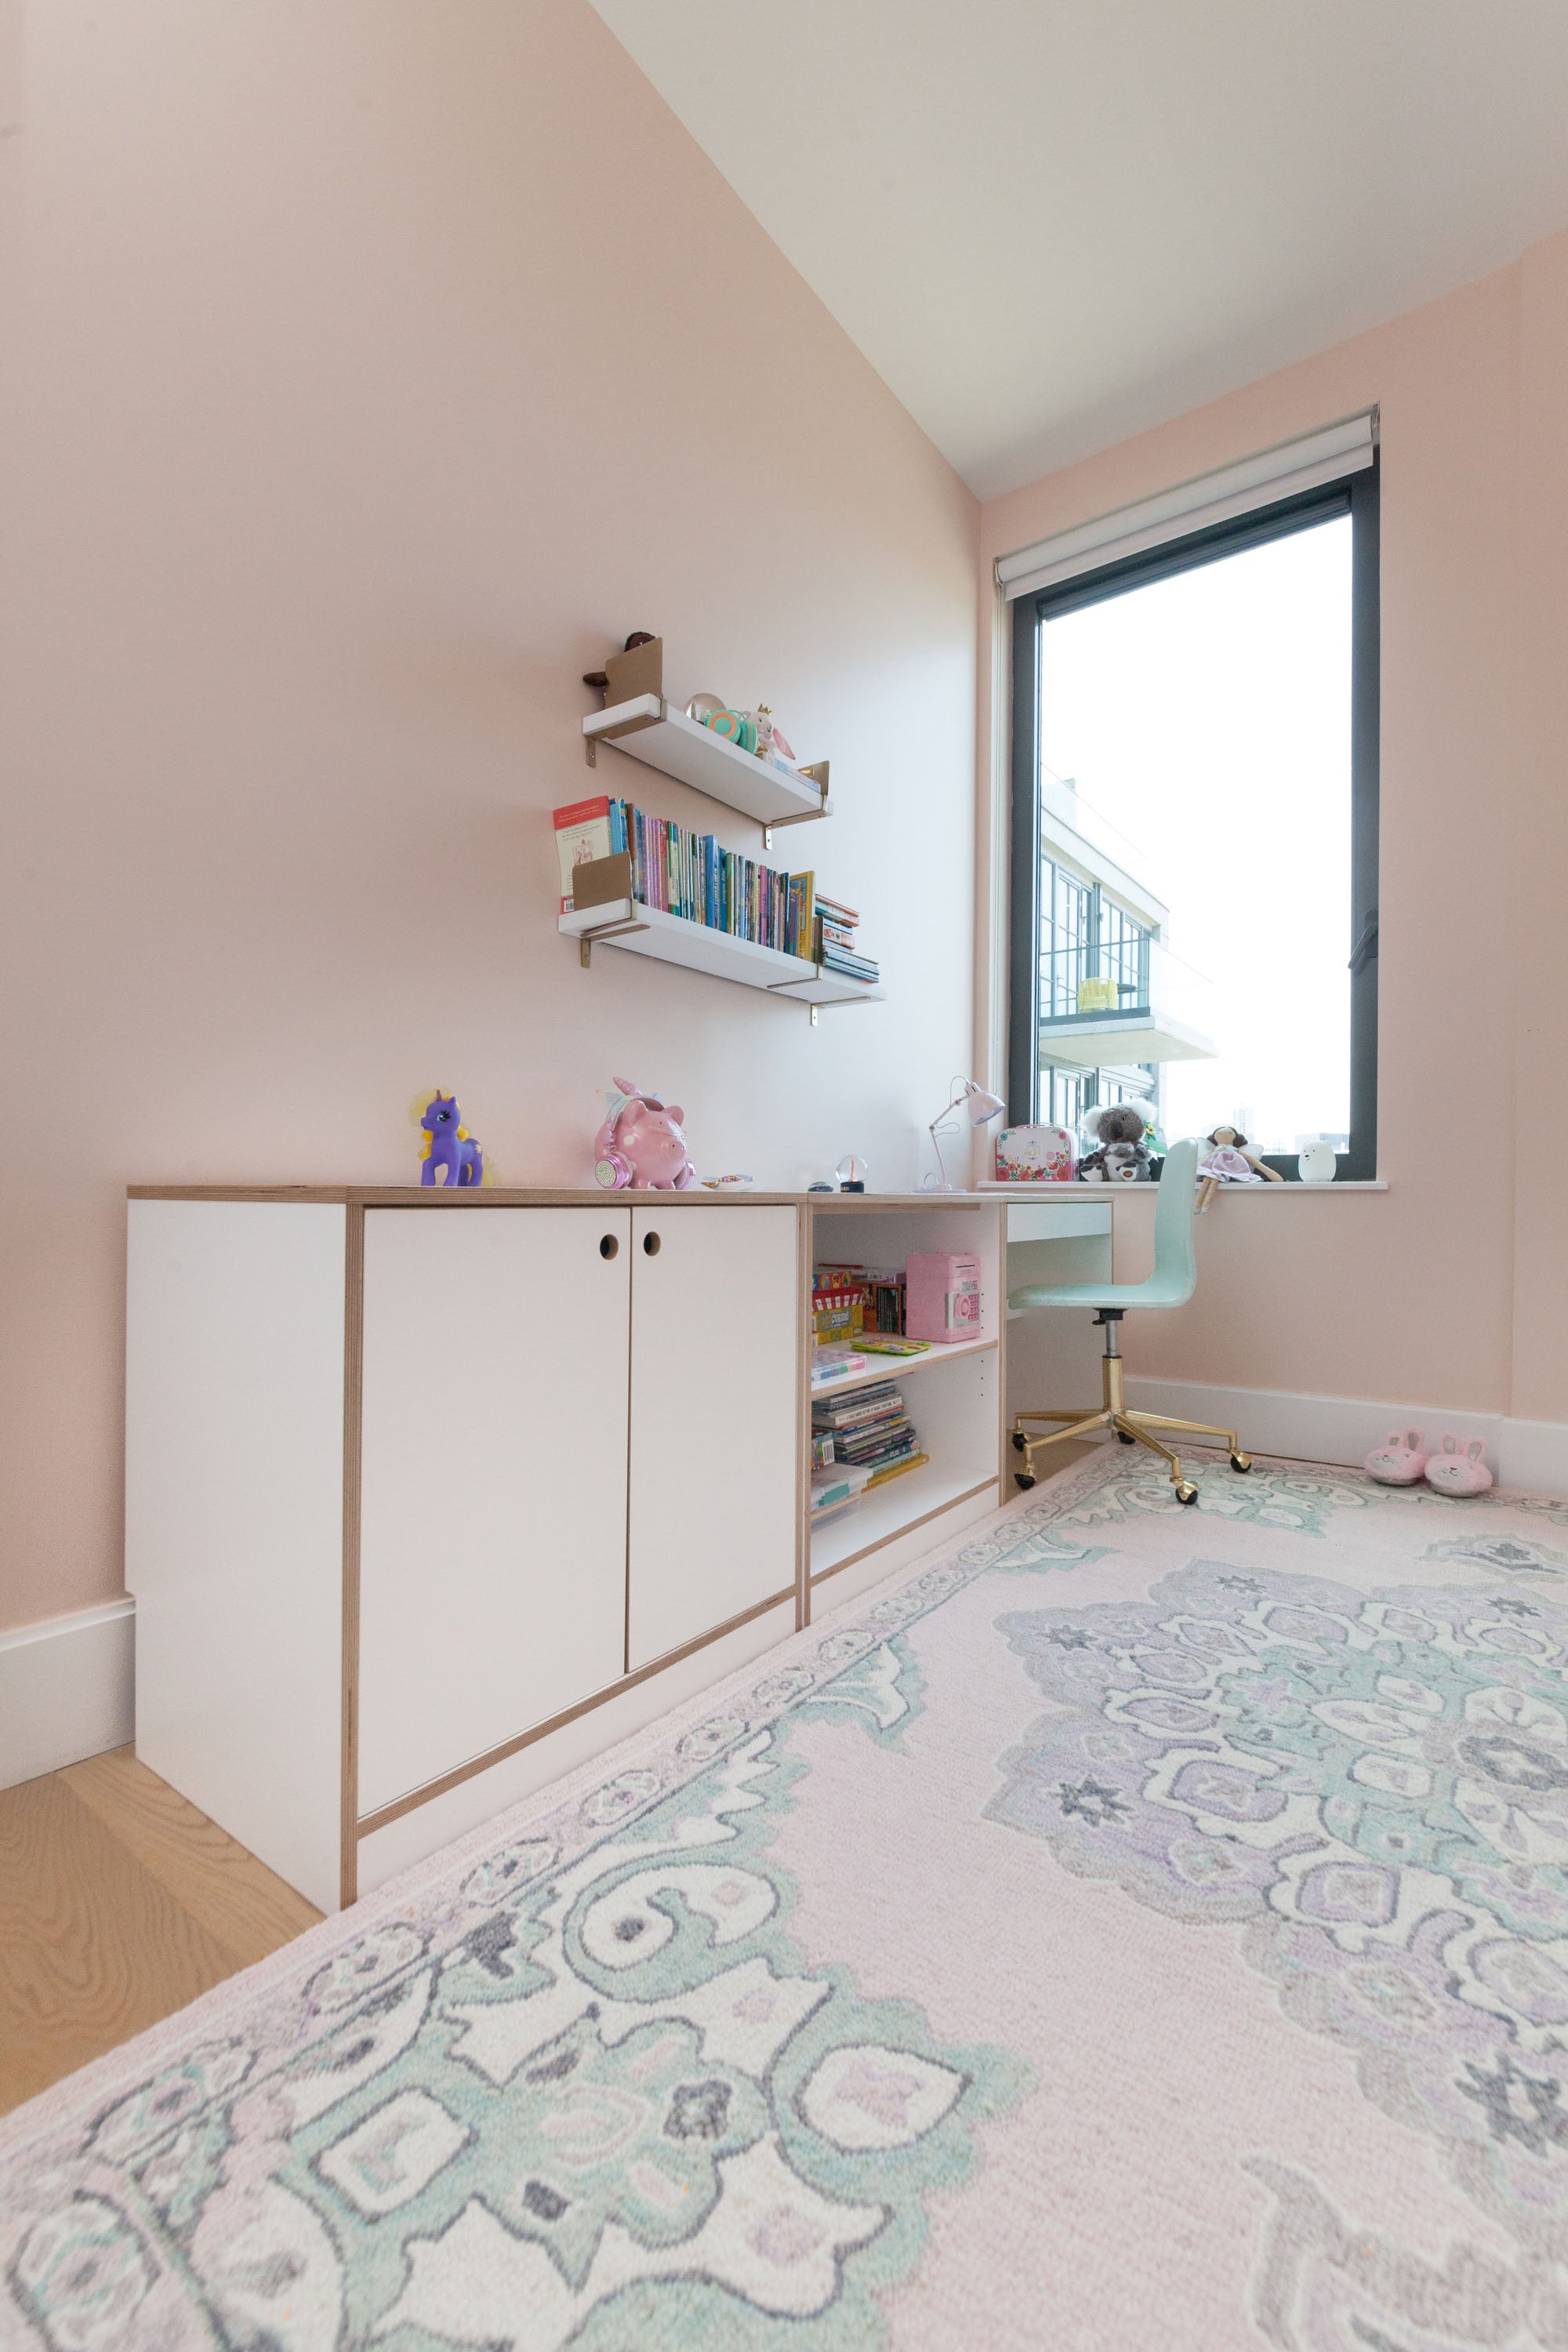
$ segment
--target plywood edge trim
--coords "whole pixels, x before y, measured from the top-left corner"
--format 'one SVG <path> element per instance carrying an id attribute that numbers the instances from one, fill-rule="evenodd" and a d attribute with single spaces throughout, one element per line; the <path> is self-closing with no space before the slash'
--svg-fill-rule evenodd
<path id="1" fill-rule="evenodd" d="M 362 1840 L 541 1740 L 773 1610 L 796 1600 L 795 1588 L 792 1583 L 690 1641 L 630 1672 L 581 1701 L 358 1820 L 356 1835 Z"/>
<path id="2" fill-rule="evenodd" d="M 815 1587 L 891 1544 L 901 1540 L 911 1533 L 1000 1483 L 994 1474 L 915 1518 L 907 1522 L 827 1569 L 816 1573 L 810 1580 Z"/>
<path id="3" fill-rule="evenodd" d="M 537 1206 L 658 1205 L 661 1213 L 670 1209 L 742 1209 L 748 1206 L 809 1206 L 831 1213 L 850 1215 L 937 1208 L 974 1213 L 995 1206 L 994 1197 L 914 1193 L 810 1196 L 797 1192 L 710 1192 L 699 1186 L 682 1192 L 656 1192 L 649 1188 L 616 1192 L 595 1187 L 537 1189 L 516 1187 L 450 1188 L 447 1186 L 191 1185 L 130 1184 L 126 1189 L 126 1199 L 456 1210 Z"/>
<path id="4" fill-rule="evenodd" d="M 339 1847 L 341 1903 L 345 1908 L 357 1899 L 357 1864 L 360 1579 L 364 1267 L 364 1212 L 352 1202 L 346 1205 L 344 1245 L 344 1289 L 342 1523 L 341 1617 L 341 1745 Z"/>

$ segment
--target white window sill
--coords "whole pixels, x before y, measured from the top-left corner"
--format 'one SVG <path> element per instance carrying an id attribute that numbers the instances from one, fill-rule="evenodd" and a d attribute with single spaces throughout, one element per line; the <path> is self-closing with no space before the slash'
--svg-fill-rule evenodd
<path id="1" fill-rule="evenodd" d="M 1159 1187 L 1156 1183 L 1108 1183 L 1097 1185 L 1074 1181 L 1058 1184 L 1009 1184 L 992 1180 L 981 1180 L 977 1189 L 1012 1200 L 1093 1202 L 1158 1195 Z M 1289 1195 L 1319 1197 L 1330 1194 L 1384 1192 L 1390 1189 L 1387 1180 L 1334 1180 L 1316 1183 L 1287 1179 L 1277 1184 L 1264 1181 L 1254 1184 L 1223 1184 L 1217 1189 L 1227 1196 L 1240 1197 Z"/>

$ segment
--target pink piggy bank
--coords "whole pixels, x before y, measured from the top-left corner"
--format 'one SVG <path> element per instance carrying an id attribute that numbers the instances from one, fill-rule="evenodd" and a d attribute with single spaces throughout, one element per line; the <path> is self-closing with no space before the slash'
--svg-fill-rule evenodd
<path id="1" fill-rule="evenodd" d="M 697 1172 L 688 1155 L 682 1124 L 683 1110 L 616 1078 L 616 1093 L 605 1097 L 607 1115 L 595 1138 L 595 1179 L 605 1189 L 686 1190 L 697 1182 Z"/>

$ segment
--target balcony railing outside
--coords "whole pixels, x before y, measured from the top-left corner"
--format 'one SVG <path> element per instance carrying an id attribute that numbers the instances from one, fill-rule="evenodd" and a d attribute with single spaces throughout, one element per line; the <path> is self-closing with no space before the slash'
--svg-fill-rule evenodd
<path id="1" fill-rule="evenodd" d="M 1121 936 L 1104 937 L 1093 943 L 1078 941 L 1042 951 L 1040 961 L 1040 1042 L 1047 1053 L 1053 1036 L 1068 1046 L 1074 1034 L 1092 1030 L 1104 1039 L 1103 1059 L 1109 1063 L 1124 1058 L 1118 1051 L 1117 1031 L 1124 1028 L 1130 1037 L 1169 1024 L 1199 1045 L 1199 1052 L 1212 1053 L 1215 1013 L 1213 984 L 1146 931 L 1130 923 Z M 1135 1063 L 1160 1057 L 1140 1047 L 1125 1056 Z"/>

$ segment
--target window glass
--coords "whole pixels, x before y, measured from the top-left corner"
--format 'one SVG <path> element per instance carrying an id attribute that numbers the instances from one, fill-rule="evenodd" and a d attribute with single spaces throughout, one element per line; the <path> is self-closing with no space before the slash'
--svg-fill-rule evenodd
<path id="1" fill-rule="evenodd" d="M 1038 625 L 1039 1113 L 1073 1127 L 1091 1103 L 1148 1096 L 1165 1135 L 1205 1134 L 1220 1122 L 1237 1126 L 1257 1151 L 1294 1156 L 1304 1141 L 1326 1136 L 1343 1152 L 1350 1137 L 1352 519 L 1343 512 L 1237 552 L 1057 611 L 1045 604 Z"/>

